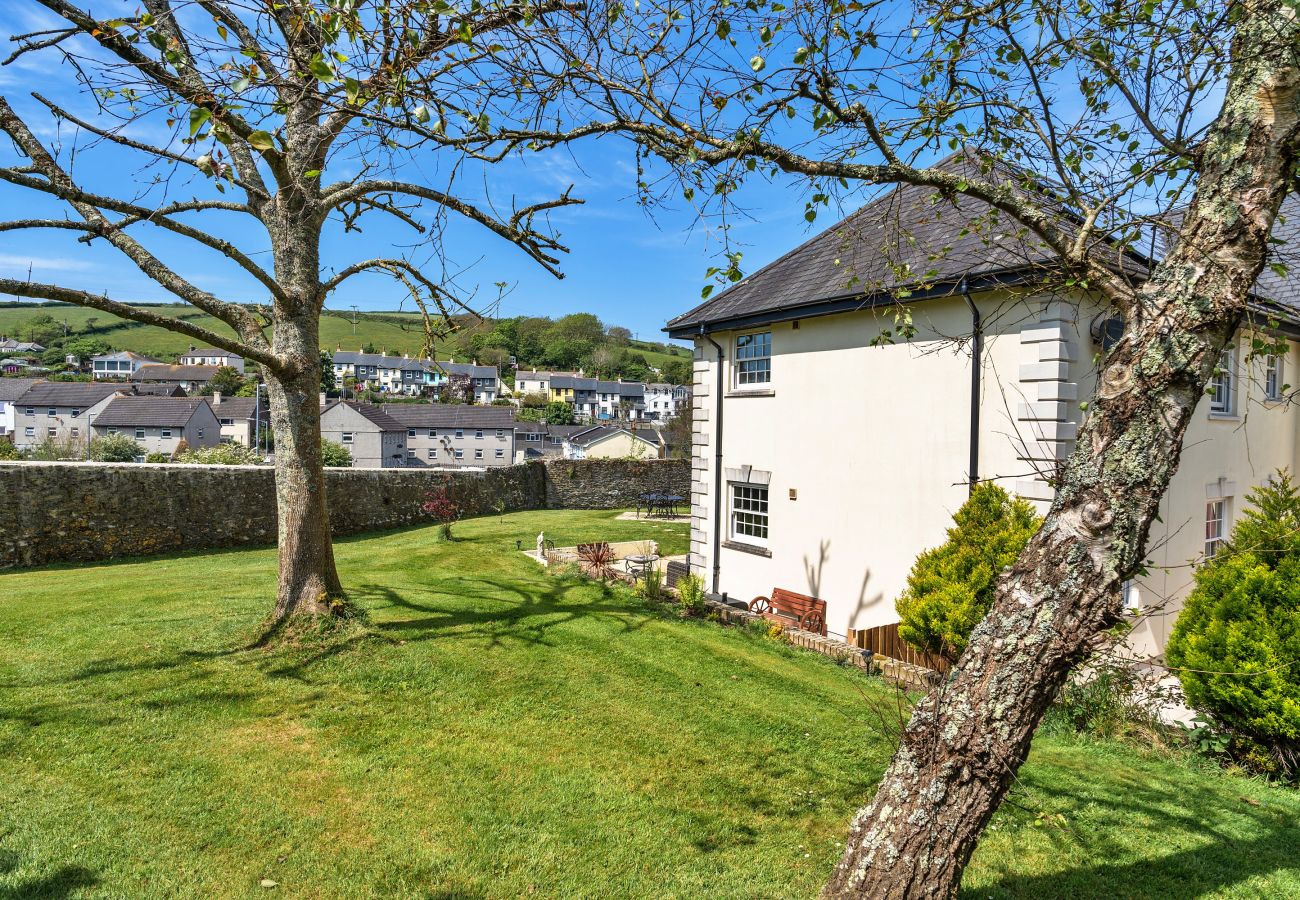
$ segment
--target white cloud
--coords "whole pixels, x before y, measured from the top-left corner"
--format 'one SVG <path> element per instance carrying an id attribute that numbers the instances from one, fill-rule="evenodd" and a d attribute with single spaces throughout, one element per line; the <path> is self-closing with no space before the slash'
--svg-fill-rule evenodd
<path id="1" fill-rule="evenodd" d="M 67 257 L 48 257 L 26 256 L 7 254 L 0 254 L 0 269 L 12 272 L 16 271 L 25 274 L 29 269 L 33 272 L 74 271 L 90 271 L 96 269 L 97 265 L 92 261 Z"/>

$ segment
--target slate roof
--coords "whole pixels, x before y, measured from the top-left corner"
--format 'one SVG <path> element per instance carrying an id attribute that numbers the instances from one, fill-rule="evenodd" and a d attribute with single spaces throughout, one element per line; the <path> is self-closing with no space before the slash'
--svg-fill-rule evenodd
<path id="1" fill-rule="evenodd" d="M 241 360 L 244 358 L 239 354 L 222 349 L 210 348 L 196 348 L 189 350 L 180 356 L 179 360 L 183 361 L 187 358 L 212 358 L 235 359 Z"/>
<path id="2" fill-rule="evenodd" d="M 27 378 L 7 378 L 0 378 L 0 401 L 10 402 L 16 400 L 35 384 L 41 383 L 43 379 Z"/>
<path id="3" fill-rule="evenodd" d="M 14 403 L 34 406 L 87 408 L 118 392 L 129 392 L 131 386 L 100 382 L 47 382 L 37 381 L 23 394 Z"/>
<path id="4" fill-rule="evenodd" d="M 135 395 L 173 397 L 187 397 L 187 392 L 177 384 L 171 383 L 138 383 L 123 386 L 123 388 L 131 390 Z"/>
<path id="5" fill-rule="evenodd" d="M 94 426 L 133 427 L 153 426 L 172 427 L 184 427 L 201 408 L 208 405 L 205 398 L 181 398 L 146 396 L 123 396 L 112 400 L 94 421 Z"/>
<path id="6" fill-rule="evenodd" d="M 254 397 L 223 397 L 219 404 L 212 404 L 213 411 L 219 419 L 252 420 L 258 408 Z M 266 403 L 262 403 L 260 409 L 261 418 L 269 420 L 269 410 Z"/>
<path id="7" fill-rule="evenodd" d="M 567 440 L 571 443 L 585 447 L 612 436 L 620 432 L 628 432 L 656 446 L 659 446 L 659 437 L 657 432 L 652 429 L 642 428 L 635 429 L 624 426 L 612 425 L 589 426 L 584 430 L 568 435 Z"/>
<path id="8" fill-rule="evenodd" d="M 334 365 L 359 365 L 404 370 L 424 370 L 430 362 L 424 360 L 385 354 L 342 351 L 336 351 L 332 358 Z"/>
<path id="9" fill-rule="evenodd" d="M 123 350 L 104 354 L 96 355 L 91 357 L 92 361 L 129 361 L 133 360 L 148 363 L 158 363 L 159 360 L 128 350 Z"/>
<path id="10" fill-rule="evenodd" d="M 388 404 L 381 407 L 384 413 L 401 423 L 407 428 L 414 427 L 487 428 L 494 429 L 513 428 L 516 423 L 513 407 L 495 406 L 477 406 L 453 404 L 427 404 Z"/>
<path id="11" fill-rule="evenodd" d="M 216 374 L 218 367 L 214 366 L 194 365 L 149 364 L 140 367 L 128 377 L 133 381 L 182 381 L 205 382 L 210 380 Z"/>
<path id="12" fill-rule="evenodd" d="M 355 411 L 383 431 L 405 431 L 407 426 L 386 413 L 378 406 L 371 404 L 349 401 L 335 401 L 326 405 L 321 411 L 322 415 L 337 406 L 345 406 Z"/>
<path id="13" fill-rule="evenodd" d="M 494 379 L 498 377 L 498 370 L 493 366 L 487 366 L 468 363 L 444 362 L 437 362 L 433 364 L 434 371 L 441 370 L 449 374 L 467 375 L 473 378 L 489 378 Z"/>
<path id="14" fill-rule="evenodd" d="M 922 288 L 941 294 L 955 294 L 963 278 L 982 288 L 1024 281 L 1026 274 L 1052 264 L 1056 256 L 1042 241 L 1004 214 L 993 217 L 987 204 L 964 195 L 937 201 L 934 188 L 901 184 L 756 272 L 668 323 L 666 330 L 675 338 L 697 333 L 700 326 L 746 319 L 833 301 L 846 301 L 845 311 L 868 304 L 871 298 L 886 298 Z M 1021 185 L 1026 173 L 999 162 L 1000 172 L 982 173 L 980 158 L 960 152 L 936 164 L 936 168 L 990 180 L 1000 177 L 1010 184 Z M 1062 229 L 1069 230 L 1074 219 L 1068 210 L 1057 204 Z M 1136 266 L 1136 256 L 1123 260 L 1126 267 Z M 1037 195 L 1040 202 L 1051 198 Z"/>

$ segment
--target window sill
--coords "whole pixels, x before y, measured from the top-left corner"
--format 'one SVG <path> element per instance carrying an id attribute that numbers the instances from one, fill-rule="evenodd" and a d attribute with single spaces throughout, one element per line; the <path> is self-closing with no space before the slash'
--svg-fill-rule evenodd
<path id="1" fill-rule="evenodd" d="M 1233 413 L 1209 412 L 1208 417 L 1209 419 L 1215 421 L 1238 422 L 1242 419 L 1239 414 Z"/>
<path id="2" fill-rule="evenodd" d="M 772 389 L 744 389 L 742 390 L 732 390 L 723 396 L 728 399 L 733 398 L 760 397 L 774 397 L 776 392 Z"/>
<path id="3" fill-rule="evenodd" d="M 755 545 L 726 540 L 721 543 L 723 548 L 737 551 L 767 558 L 771 558 L 772 554 L 769 549 Z"/>

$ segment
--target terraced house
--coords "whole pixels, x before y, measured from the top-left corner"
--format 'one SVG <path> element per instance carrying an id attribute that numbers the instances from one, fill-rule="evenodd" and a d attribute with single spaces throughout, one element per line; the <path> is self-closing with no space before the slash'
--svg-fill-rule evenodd
<path id="1" fill-rule="evenodd" d="M 437 394 L 443 386 L 457 379 L 462 380 L 475 403 L 490 404 L 501 394 L 499 376 L 496 367 L 450 361 L 444 362 L 378 353 L 353 352 L 339 350 L 331 357 L 336 386 L 342 391 L 350 378 L 353 384 L 379 391 L 416 396 Z"/>
<path id="2" fill-rule="evenodd" d="M 94 382 L 52 382 L 36 381 L 13 402 L 13 441 L 19 449 L 31 448 L 46 441 L 84 445 L 93 437 L 92 426 L 98 415 L 116 394 L 132 392 L 129 385 Z"/>
<path id="3" fill-rule="evenodd" d="M 119 396 L 114 397 L 96 417 L 92 427 L 96 438 L 119 433 L 131 438 L 143 448 L 137 462 L 151 454 L 173 455 L 184 447 L 198 449 L 217 445 L 221 439 L 220 424 L 207 400 L 203 398 L 140 396 Z"/>
<path id="4" fill-rule="evenodd" d="M 901 186 L 668 324 L 668 334 L 695 343 L 691 561 L 714 590 L 746 601 L 781 587 L 825 599 L 830 631 L 840 634 L 897 621 L 894 605 L 917 554 L 942 542 L 952 517 L 975 480 L 992 480 L 1044 508 L 1053 495 L 1052 472 L 1074 445 L 1102 358 L 1125 324 L 1100 298 L 1080 290 L 1051 288 L 1053 256 L 1008 224 L 990 224 L 986 208 L 970 198 L 938 202 L 929 189 Z M 1300 466 L 1300 415 L 1285 396 L 1300 363 L 1300 285 L 1267 269 L 1256 287 L 1256 307 L 1278 318 L 1290 349 L 1282 356 L 1251 359 L 1244 331 L 1224 355 L 1212 394 L 1202 401 L 1150 540 L 1149 574 L 1125 587 L 1130 608 L 1141 614 L 1133 641 L 1139 652 L 1160 653 L 1192 580 L 1194 565 L 1217 551 L 1250 491 L 1278 469 Z M 1276 235 L 1294 247 L 1300 239 L 1300 199 L 1285 204 Z M 899 297 L 905 297 L 915 334 L 898 334 Z M 828 422 L 835 423 L 834 440 L 816 439 Z M 856 385 L 854 391 L 827 391 L 826 385 Z"/>
<path id="5" fill-rule="evenodd" d="M 406 427 L 406 466 L 455 468 L 508 466 L 515 462 L 515 416 L 511 407 L 476 406 L 453 404 L 408 404 L 383 405 L 382 412 Z"/>

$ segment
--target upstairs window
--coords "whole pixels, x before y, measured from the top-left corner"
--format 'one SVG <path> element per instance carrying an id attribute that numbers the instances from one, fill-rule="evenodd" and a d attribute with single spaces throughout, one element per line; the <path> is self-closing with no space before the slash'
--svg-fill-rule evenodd
<path id="1" fill-rule="evenodd" d="M 137 427 L 135 430 L 135 437 L 140 440 L 146 436 L 146 429 L 142 427 Z"/>
<path id="2" fill-rule="evenodd" d="M 1227 501 L 1223 499 L 1207 501 L 1206 508 L 1204 558 L 1208 560 L 1214 557 L 1222 547 L 1226 536 L 1226 523 Z"/>
<path id="3" fill-rule="evenodd" d="M 1284 387 L 1283 376 L 1283 360 L 1281 356 L 1270 355 L 1265 358 L 1264 392 L 1265 399 L 1271 401 L 1281 400 Z"/>
<path id="4" fill-rule="evenodd" d="M 768 538 L 769 522 L 769 491 L 768 486 L 734 482 L 730 484 L 731 502 L 730 518 L 731 538 L 743 543 L 765 544 Z"/>
<path id="5" fill-rule="evenodd" d="M 736 387 L 741 388 L 771 383 L 771 332 L 762 332 L 737 336 L 736 340 L 735 361 Z"/>
<path id="6" fill-rule="evenodd" d="M 1214 374 L 1210 380 L 1211 413 L 1219 415 L 1232 415 L 1235 410 L 1235 352 L 1231 349 L 1225 349 L 1221 355 Z"/>
<path id="7" fill-rule="evenodd" d="M 353 439 L 354 435 L 352 432 L 341 432 L 341 443 L 347 445 L 353 443 Z"/>

